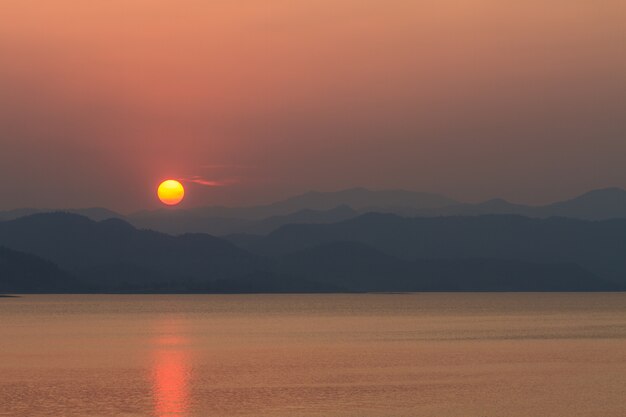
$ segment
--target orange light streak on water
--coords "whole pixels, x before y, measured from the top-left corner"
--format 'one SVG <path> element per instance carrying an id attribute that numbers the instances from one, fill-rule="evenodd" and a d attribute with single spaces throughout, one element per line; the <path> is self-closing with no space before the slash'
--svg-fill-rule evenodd
<path id="1" fill-rule="evenodd" d="M 153 373 L 154 415 L 158 417 L 184 417 L 188 415 L 190 397 L 189 364 L 188 352 L 182 347 L 188 342 L 185 338 L 177 334 L 180 330 L 180 326 L 175 322 L 169 322 L 164 326 L 167 330 L 155 342 Z"/>

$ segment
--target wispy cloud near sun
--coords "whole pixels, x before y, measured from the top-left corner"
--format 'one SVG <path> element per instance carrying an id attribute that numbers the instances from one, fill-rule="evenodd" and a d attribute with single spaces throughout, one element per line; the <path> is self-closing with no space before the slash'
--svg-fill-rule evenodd
<path id="1" fill-rule="evenodd" d="M 184 182 L 188 182 L 208 187 L 219 187 L 231 185 L 240 182 L 238 178 L 216 179 L 211 179 L 196 175 L 185 178 L 178 179 Z"/>

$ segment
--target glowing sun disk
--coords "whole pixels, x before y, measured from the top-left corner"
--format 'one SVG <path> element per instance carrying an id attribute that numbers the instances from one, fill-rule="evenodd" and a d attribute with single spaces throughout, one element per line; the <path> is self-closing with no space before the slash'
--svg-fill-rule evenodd
<path id="1" fill-rule="evenodd" d="M 178 204 L 183 200 L 185 193 L 184 188 L 180 182 L 175 180 L 170 179 L 162 182 L 159 186 L 157 192 L 158 197 L 163 204 L 170 205 L 174 205 Z"/>

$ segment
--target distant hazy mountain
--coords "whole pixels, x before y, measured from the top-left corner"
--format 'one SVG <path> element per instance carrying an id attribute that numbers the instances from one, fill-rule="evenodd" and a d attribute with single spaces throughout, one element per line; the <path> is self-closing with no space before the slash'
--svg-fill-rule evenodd
<path id="1" fill-rule="evenodd" d="M 616 218 L 626 218 L 626 190 L 618 188 L 608 188 L 606 189 L 594 190 L 572 199 L 543 206 L 530 206 L 510 203 L 501 199 L 495 199 L 476 204 L 460 204 L 432 209 L 419 209 L 407 211 L 403 214 L 413 216 L 426 216 L 430 217 L 437 216 L 466 215 L 501 214 L 515 214 L 530 217 L 544 218 L 551 217 L 564 217 L 588 220 L 604 220 Z"/>
<path id="2" fill-rule="evenodd" d="M 275 210 L 281 212 L 276 214 L 285 214 L 304 209 L 321 210 L 329 210 L 339 206 L 346 205 L 355 210 L 398 209 L 410 208 L 423 209 L 443 207 L 453 205 L 459 202 L 438 194 L 397 190 L 389 190 L 373 191 L 362 188 L 355 188 L 336 192 L 310 192 L 275 203 L 270 206 Z"/>
<path id="3" fill-rule="evenodd" d="M 334 192 L 310 192 L 268 205 L 244 207 L 209 207 L 180 210 L 163 209 L 138 212 L 130 215 L 127 219 L 135 226 L 175 234 L 190 232 L 198 232 L 222 235 L 237 233 L 267 233 L 282 225 L 296 222 L 319 223 L 333 222 L 343 220 L 360 212 L 381 210 L 391 212 L 404 212 L 408 210 L 429 209 L 459 204 L 454 200 L 436 194 L 396 190 L 374 191 L 360 188 Z"/>
<path id="4" fill-rule="evenodd" d="M 618 188 L 610 188 L 592 191 L 570 200 L 542 206 L 514 204 L 502 199 L 494 199 L 476 204 L 460 203 L 449 198 L 434 194 L 394 190 L 372 191 L 360 188 L 334 192 L 310 192 L 268 205 L 244 207 L 204 207 L 189 209 L 164 209 L 137 212 L 125 217 L 117 213 L 103 208 L 71 209 L 64 212 L 82 215 L 97 221 L 113 218 L 124 219 L 136 227 L 177 235 L 187 233 L 206 233 L 217 236 L 260 234 L 267 234 L 285 225 L 297 223 L 313 224 L 338 222 L 369 212 L 389 213 L 409 217 L 469 216 L 491 214 L 515 214 L 535 218 L 564 217 L 591 220 L 603 220 L 615 218 L 626 218 L 626 191 Z M 10 220 L 35 213 L 54 212 L 54 210 L 34 209 L 20 209 L 0 213 L 0 220 Z"/>
<path id="5" fill-rule="evenodd" d="M 347 206 L 340 206 L 329 210 L 301 210 L 285 215 L 273 216 L 256 220 L 235 218 L 206 217 L 189 213 L 185 211 L 161 212 L 150 212 L 141 217 L 131 217 L 132 221 L 135 226 L 171 234 L 182 234 L 191 231 L 198 233 L 206 233 L 214 235 L 245 234 L 267 234 L 286 224 L 297 223 L 331 223 L 354 217 L 359 213 Z"/>
<path id="6" fill-rule="evenodd" d="M 371 213 L 338 223 L 319 225 L 287 225 L 265 237 L 250 240 L 247 249 L 260 254 L 275 256 L 334 242 L 348 241 L 366 244 L 386 253 L 406 260 L 421 259 L 516 259 L 530 262 L 575 263 L 602 277 L 622 283 L 626 282 L 626 220 L 588 221 L 560 218 L 536 219 L 507 215 L 423 218 L 405 218 L 394 215 Z"/>
<path id="7" fill-rule="evenodd" d="M 65 209 L 61 210 L 55 209 L 40 209 L 28 208 L 5 211 L 0 211 L 0 221 L 7 221 L 34 214 L 47 213 L 54 213 L 58 212 L 65 213 L 82 215 L 96 221 L 105 220 L 111 218 L 116 218 L 120 219 L 125 217 L 124 216 L 115 212 L 104 208 L 94 207 L 95 208 L 73 209 Z"/>
<path id="8" fill-rule="evenodd" d="M 55 292 L 64 291 L 75 292 L 73 291 L 84 289 L 75 278 L 68 273 L 62 270 L 52 262 L 44 260 L 34 255 L 16 251 L 0 246 L 0 293 L 39 292 Z"/>
<path id="9" fill-rule="evenodd" d="M 135 226 L 175 234 L 190 232 L 199 232 L 217 235 L 266 234 L 284 225 L 295 223 L 329 223 L 341 221 L 368 212 L 390 213 L 410 217 L 469 216 L 491 214 L 514 214 L 535 218 L 562 217 L 590 220 L 604 220 L 614 218 L 626 218 L 626 191 L 618 188 L 611 188 L 592 191 L 570 200 L 542 206 L 514 204 L 502 199 L 494 199 L 476 204 L 464 204 L 436 194 L 401 191 L 372 191 L 359 188 L 330 193 L 311 192 L 269 205 L 237 208 L 217 207 L 198 208 L 189 210 L 160 210 L 136 213 L 128 218 Z"/>
<path id="10" fill-rule="evenodd" d="M 22 208 L 18 209 L 4 211 L 0 211 L 0 221 L 12 220 L 17 218 L 26 216 L 42 212 L 46 212 L 45 208 L 43 210 L 31 208 Z M 52 211 L 51 209 L 46 211 Z"/>
<path id="11" fill-rule="evenodd" d="M 618 188 L 608 188 L 604 189 L 591 191 L 571 200 L 556 203 L 538 208 L 538 214 L 545 217 L 552 216 L 557 216 L 595 220 L 601 220 L 615 218 L 626 218 L 626 190 Z"/>
<path id="12" fill-rule="evenodd" d="M 238 233 L 255 234 L 260 235 L 267 234 L 275 230 L 284 225 L 301 223 L 308 224 L 321 224 L 338 222 L 352 218 L 358 215 L 358 212 L 345 204 L 329 210 L 301 210 L 290 214 L 278 216 L 274 216 L 249 223 L 244 227 L 237 231 Z"/>

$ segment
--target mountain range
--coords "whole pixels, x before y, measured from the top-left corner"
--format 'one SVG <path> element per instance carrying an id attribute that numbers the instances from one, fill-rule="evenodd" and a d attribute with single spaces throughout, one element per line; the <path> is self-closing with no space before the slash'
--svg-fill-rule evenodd
<path id="1" fill-rule="evenodd" d="M 175 236 L 136 228 L 121 219 L 109 219 L 97 222 L 80 215 L 64 213 L 47 213 L 27 216 L 0 223 L 0 245 L 8 249 L 0 262 L 0 292 L 58 291 L 73 292 L 288 292 L 397 291 L 604 291 L 626 289 L 624 252 L 626 240 L 626 220 L 595 222 L 567 219 L 537 219 L 499 215 L 468 217 L 426 218 L 406 218 L 390 214 L 367 214 L 332 224 L 304 224 L 283 226 L 268 235 L 252 239 L 243 244 L 204 234 L 186 234 Z M 40 271 L 35 279 L 30 268 Z M 48 287 L 40 282 L 50 279 Z"/>
<path id="2" fill-rule="evenodd" d="M 254 253 L 267 256 L 277 256 L 334 242 L 347 241 L 361 243 L 402 259 L 474 259 L 479 258 L 509 260 L 513 259 L 531 262 L 556 262 L 575 263 L 600 276 L 618 283 L 626 283 L 626 219 L 591 221 L 562 218 L 537 219 L 514 215 L 457 216 L 429 218 L 424 217 L 406 218 L 391 214 L 370 213 L 345 221 L 326 225 L 298 224 L 284 226 L 269 235 L 245 240 L 238 236 L 231 238 L 232 242 Z"/>
<path id="3" fill-rule="evenodd" d="M 0 212 L 0 292 L 333 292 L 356 291 L 545 291 L 620 290 L 626 287 L 626 191 L 615 188 L 592 191 L 574 199 L 543 206 L 523 206 L 496 199 L 477 204 L 464 204 L 436 194 L 401 191 L 371 191 L 360 188 L 328 193 L 312 192 L 264 206 L 227 208 L 223 207 L 145 211 L 125 216 L 103 208 L 75 209 L 63 212 L 29 209 Z"/>
<path id="4" fill-rule="evenodd" d="M 418 209 L 405 213 L 415 216 L 439 216 L 462 215 L 503 214 L 514 214 L 537 218 L 564 217 L 588 220 L 604 220 L 618 218 L 626 218 L 626 191 L 619 188 L 607 188 L 591 191 L 572 199 L 541 206 L 534 206 L 514 204 L 502 199 L 493 199 L 477 204 L 460 204 L 432 209 Z"/>
<path id="5" fill-rule="evenodd" d="M 110 219 L 97 222 L 80 215 L 64 213 L 46 213 L 28 216 L 5 222 L 0 222 L 0 245 L 19 251 L 30 253 L 52 262 L 76 276 L 81 277 L 83 282 L 94 287 L 101 285 L 108 287 L 142 286 L 148 282 L 152 285 L 156 283 L 165 284 L 170 281 L 202 284 L 208 276 L 213 280 L 249 273 L 256 269 L 255 257 L 225 240 L 204 234 L 187 234 L 179 236 L 172 236 L 148 230 L 139 230 L 122 220 Z"/>
<path id="6" fill-rule="evenodd" d="M 43 259 L 34 255 L 13 250 L 0 246 L 0 293 L 7 292 L 27 293 L 38 292 L 69 292 L 86 290 L 77 279 L 67 272 L 62 270 L 54 263 Z"/>
<path id="7" fill-rule="evenodd" d="M 267 234 L 287 224 L 300 223 L 332 223 L 350 219 L 369 212 L 389 213 L 409 217 L 470 216 L 492 214 L 514 214 L 534 218 L 565 217 L 586 220 L 603 220 L 626 217 L 626 191 L 619 188 L 610 188 L 594 190 L 572 199 L 541 206 L 514 204 L 502 199 L 494 199 L 475 204 L 464 203 L 436 194 L 396 190 L 372 191 L 361 188 L 356 188 L 335 192 L 311 192 L 266 205 L 243 207 L 230 207 L 216 206 L 187 209 L 170 209 L 146 210 L 124 215 L 102 208 L 70 209 L 61 211 L 82 215 L 97 221 L 113 218 L 122 219 L 139 228 L 153 230 L 171 234 L 206 233 L 217 236 L 237 234 Z M 0 212 L 0 221 L 15 219 L 27 215 L 55 211 L 43 209 L 19 209 Z"/>

